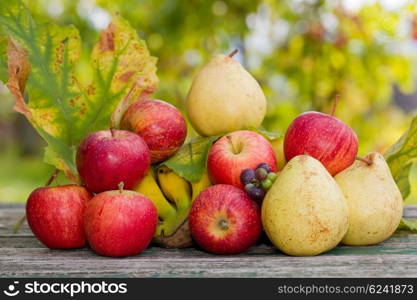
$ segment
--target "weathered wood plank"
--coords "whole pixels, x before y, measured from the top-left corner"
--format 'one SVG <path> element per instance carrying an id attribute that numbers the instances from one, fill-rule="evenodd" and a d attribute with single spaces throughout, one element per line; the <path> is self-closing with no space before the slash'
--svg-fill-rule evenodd
<path id="1" fill-rule="evenodd" d="M 24 213 L 24 204 L 20 203 L 0 203 L 0 235 L 11 233 L 12 228 L 17 221 Z M 404 216 L 408 218 L 417 218 L 417 205 L 412 206 L 407 206 L 404 210 Z M 18 234 L 19 235 L 26 235 L 31 234 L 31 232 L 27 225 L 26 221 L 22 227 Z"/>
<path id="2" fill-rule="evenodd" d="M 114 259 L 102 257 L 95 254 L 87 248 L 69 251 L 51 250 L 45 248 L 35 239 L 26 224 L 17 236 L 11 233 L 12 226 L 23 213 L 23 204 L 0 204 L 0 222 L 5 228 L 0 228 L 0 277 L 11 276 L 84 276 L 88 277 L 107 276 L 151 277 L 314 277 L 417 277 L 417 235 L 398 232 L 388 240 L 378 245 L 367 247 L 351 247 L 341 246 L 325 254 L 314 257 L 290 257 L 283 254 L 270 245 L 263 243 L 252 248 L 243 254 L 231 256 L 217 256 L 206 253 L 198 249 L 192 248 L 178 250 L 155 247 L 150 247 L 140 255 L 123 259 Z M 417 205 L 406 209 L 404 215 L 408 217 L 417 217 Z"/>
<path id="3" fill-rule="evenodd" d="M 371 246 L 355 247 L 341 245 L 326 254 L 327 255 L 343 255 L 347 256 L 352 255 L 368 255 L 391 254 L 417 254 L 417 235 L 400 232 L 396 233 L 389 239 L 380 244 Z M 0 236 L 0 253 L 10 251 L 21 248 L 30 249 L 34 249 L 45 248 L 33 235 L 21 236 L 9 235 Z M 244 254 L 251 255 L 259 255 L 261 254 L 270 255 L 281 254 L 271 244 L 263 242 L 249 250 Z M 183 250 L 177 250 L 179 255 L 183 254 L 184 256 L 193 255 L 201 255 L 201 251 L 190 252 L 193 248 Z M 159 253 L 158 255 L 166 252 L 172 254 L 174 250 L 168 249 L 163 249 L 156 246 L 150 249 Z M 85 251 L 89 249 L 78 249 L 80 250 L 68 251 L 74 256 L 78 256 L 77 251 Z"/>
<path id="4" fill-rule="evenodd" d="M 0 203 L 0 235 L 5 234 L 11 233 L 13 227 L 16 223 L 25 213 L 24 204 L 18 203 L 12 204 Z M 18 234 L 21 235 L 25 235 L 32 234 L 26 222 L 24 222 L 21 229 Z"/>
<path id="5" fill-rule="evenodd" d="M 253 255 L 249 253 L 232 256 L 216 256 L 190 249 L 184 250 L 179 254 L 177 250 L 161 250 L 155 251 L 151 247 L 138 256 L 122 259 L 111 259 L 98 256 L 89 251 L 77 251 L 77 257 L 67 251 L 50 251 L 46 249 L 16 249 L 12 251 L 0 252 L 0 257 L 9 256 L 7 262 L 0 260 L 1 276 L 122 276 L 145 277 L 300 277 L 331 277 L 335 276 L 352 277 L 392 277 L 417 277 L 417 255 L 373 255 L 339 256 L 323 255 L 315 257 L 290 257 L 279 254 L 271 256 L 263 254 Z"/>
<path id="6" fill-rule="evenodd" d="M 405 206 L 403 213 L 403 216 L 406 218 L 417 218 L 417 205 L 411 205 L 409 206 Z"/>

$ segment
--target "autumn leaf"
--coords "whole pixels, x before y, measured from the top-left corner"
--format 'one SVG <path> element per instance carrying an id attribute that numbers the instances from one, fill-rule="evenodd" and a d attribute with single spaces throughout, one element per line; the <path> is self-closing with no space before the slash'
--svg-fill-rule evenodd
<path id="1" fill-rule="evenodd" d="M 15 110 L 24 115 L 48 144 L 45 150 L 45 161 L 64 171 L 68 178 L 74 181 L 78 180 L 75 164 L 75 155 L 78 144 L 89 133 L 111 127 L 117 127 L 121 117 L 129 105 L 140 97 L 146 97 L 154 91 L 159 83 L 156 74 L 156 59 L 150 55 L 145 43 L 137 35 L 134 29 L 120 16 L 116 15 L 109 26 L 101 32 L 100 37 L 91 54 L 91 65 L 94 75 L 91 84 L 82 85 L 75 75 L 75 67 L 78 62 L 81 50 L 81 42 L 78 30 L 74 26 L 60 27 L 53 24 L 40 24 L 33 19 L 27 9 L 20 1 L 2 0 L 0 11 L 0 52 L 3 39 L 8 38 L 8 81 L 7 85 L 15 100 Z"/>
<path id="2" fill-rule="evenodd" d="M 6 84 L 8 76 L 7 75 L 7 49 L 8 43 L 7 39 L 3 36 L 0 35 L 0 81 L 1 81 Z"/>
<path id="3" fill-rule="evenodd" d="M 404 199 L 406 199 L 410 192 L 409 174 L 412 164 L 416 161 L 417 157 L 417 116 L 412 119 L 409 129 L 402 135 L 402 136 L 384 155 L 387 162 L 390 168 L 393 177 L 399 187 L 400 190 Z"/>

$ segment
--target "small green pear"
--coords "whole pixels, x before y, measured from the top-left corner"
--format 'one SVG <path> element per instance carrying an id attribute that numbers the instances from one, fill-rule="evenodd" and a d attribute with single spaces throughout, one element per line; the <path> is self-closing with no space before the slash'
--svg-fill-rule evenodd
<path id="1" fill-rule="evenodd" d="M 357 160 L 349 167 L 335 176 L 335 179 L 343 192 L 347 201 L 349 209 L 349 229 L 342 242 L 347 245 L 372 245 L 383 241 L 391 236 L 398 226 L 402 217 L 403 207 L 403 200 L 400 192 L 390 172 L 389 168 L 382 155 L 374 152 L 367 155 L 363 161 Z"/>
<path id="2" fill-rule="evenodd" d="M 186 104 L 186 108 L 189 119 L 194 129 L 202 136 L 210 136 L 227 133 L 252 127 L 257 128 L 260 126 L 265 116 L 267 105 L 265 96 L 258 83 L 238 62 L 229 56 L 221 55 L 216 55 L 196 76 L 189 91 Z"/>
<path id="3" fill-rule="evenodd" d="M 317 255 L 333 248 L 341 241 L 348 228 L 348 207 L 342 192 L 332 177 L 319 161 L 307 155 L 301 155 L 293 158 L 287 163 L 266 195 L 262 205 L 262 220 L 265 231 L 274 245 L 283 252 L 290 255 L 301 256 Z"/>

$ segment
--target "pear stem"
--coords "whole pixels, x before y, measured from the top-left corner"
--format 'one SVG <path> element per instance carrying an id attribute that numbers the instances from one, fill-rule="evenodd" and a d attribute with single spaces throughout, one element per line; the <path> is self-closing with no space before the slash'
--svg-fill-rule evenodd
<path id="1" fill-rule="evenodd" d="M 124 187 L 124 183 L 122 180 L 118 185 L 120 195 L 121 193 L 122 195 Z"/>
<path id="2" fill-rule="evenodd" d="M 231 52 L 228 54 L 228 57 L 232 58 L 232 57 L 238 53 L 238 49 L 237 48 L 235 49 Z"/>
<path id="3" fill-rule="evenodd" d="M 13 234 L 15 234 L 18 232 L 25 221 L 26 219 L 26 215 L 21 216 L 19 219 L 15 224 L 12 229 Z M 45 184 L 45 186 L 49 186 L 57 177 L 60 171 L 59 169 L 55 169 L 51 176 L 50 177 Z"/>
<path id="4" fill-rule="evenodd" d="M 333 101 L 333 105 L 332 109 L 331 116 L 335 116 L 336 109 L 340 99 L 340 94 L 336 94 Z"/>
<path id="5" fill-rule="evenodd" d="M 361 157 L 357 156 L 356 159 L 357 160 L 361 161 L 367 164 L 368 165 L 372 165 L 372 161 L 366 158 Z"/>

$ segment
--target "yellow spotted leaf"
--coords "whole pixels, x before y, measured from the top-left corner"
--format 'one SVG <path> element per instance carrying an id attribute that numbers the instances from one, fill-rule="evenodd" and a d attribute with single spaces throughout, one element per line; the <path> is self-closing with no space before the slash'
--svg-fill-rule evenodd
<path id="1" fill-rule="evenodd" d="M 402 136 L 384 155 L 387 162 L 390 168 L 393 177 L 398 185 L 404 200 L 410 193 L 410 189 L 409 174 L 412 166 L 417 160 L 417 115 L 412 120 L 409 128 Z"/>
<path id="2" fill-rule="evenodd" d="M 45 150 L 45 161 L 64 171 L 68 178 L 77 182 L 78 177 L 75 165 L 75 155 L 78 144 L 89 133 L 111 127 L 117 127 L 122 115 L 129 105 L 140 97 L 147 97 L 154 92 L 158 84 L 156 73 L 156 59 L 150 55 L 145 42 L 138 37 L 134 29 L 120 16 L 116 15 L 108 27 L 100 33 L 100 37 L 91 54 L 91 65 L 94 75 L 91 83 L 83 86 L 77 78 L 74 70 L 79 60 L 81 49 L 81 41 L 78 30 L 74 26 L 60 27 L 50 23 L 40 24 L 32 18 L 28 10 L 21 1 L 11 0 L 3 0 L 0 9 L 0 64 L 6 60 L 1 58 L 1 50 L 7 40 L 7 85 L 15 100 L 15 110 L 25 116 L 48 144 Z M 2 81 L 6 77 L 0 73 Z"/>

